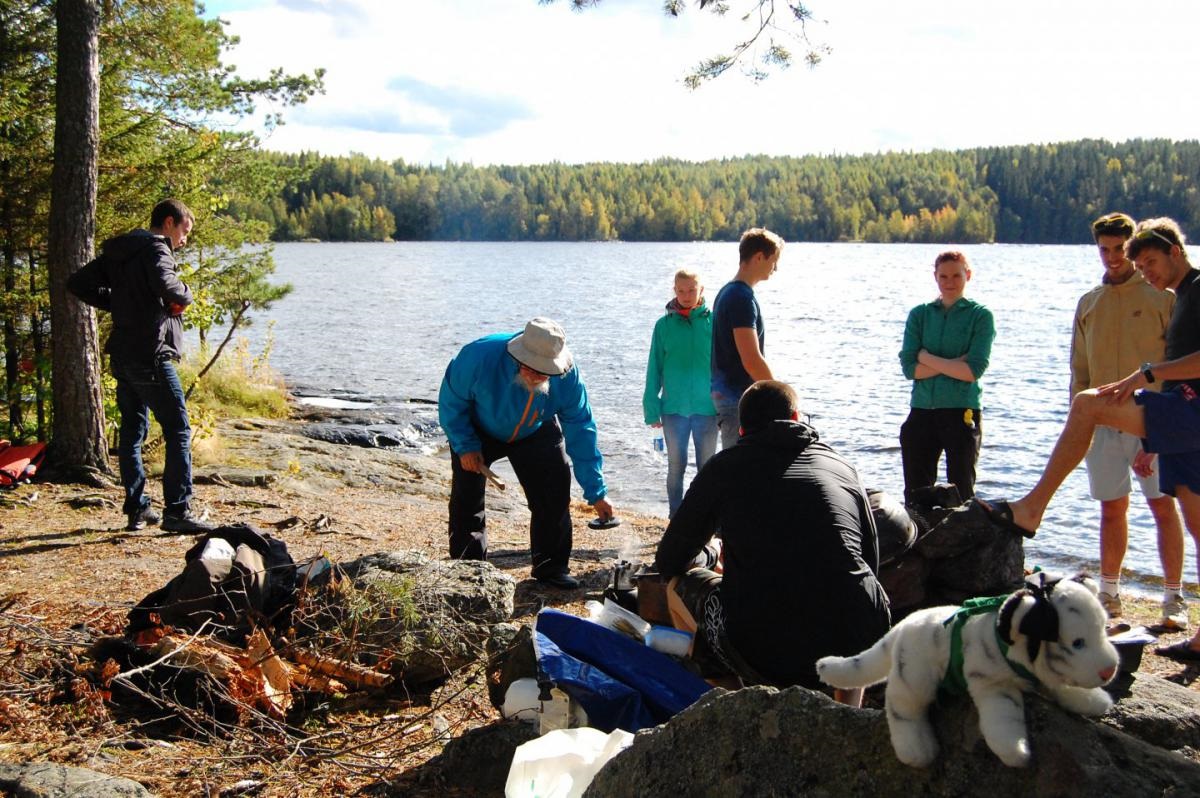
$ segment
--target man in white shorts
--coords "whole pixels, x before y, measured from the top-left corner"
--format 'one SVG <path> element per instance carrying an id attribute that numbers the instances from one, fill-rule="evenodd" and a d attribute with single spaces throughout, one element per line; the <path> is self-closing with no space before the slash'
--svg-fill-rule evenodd
<path id="1" fill-rule="evenodd" d="M 1071 351 L 1071 395 L 1118 381 L 1147 362 L 1159 362 L 1163 359 L 1165 336 L 1175 302 L 1174 294 L 1152 287 L 1125 254 L 1125 243 L 1134 233 L 1134 220 L 1124 213 L 1109 213 L 1092 222 L 1092 231 L 1104 270 L 1101 284 L 1081 297 L 1076 310 Z M 1155 456 L 1144 452 L 1140 438 L 1107 426 L 1097 426 L 1086 459 L 1092 497 L 1101 503 L 1100 536 L 1101 601 L 1111 618 L 1122 614 L 1119 586 L 1121 566 L 1127 548 L 1129 495 L 1131 491 L 1131 472 L 1136 476 L 1156 523 L 1158 548 L 1164 576 L 1162 626 L 1178 630 L 1188 628 L 1188 610 L 1181 591 L 1184 551 L 1183 529 L 1174 501 L 1160 490 Z"/>

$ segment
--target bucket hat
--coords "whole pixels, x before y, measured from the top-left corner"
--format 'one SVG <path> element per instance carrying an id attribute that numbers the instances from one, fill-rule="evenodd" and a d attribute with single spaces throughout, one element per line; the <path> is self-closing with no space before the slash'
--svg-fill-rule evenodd
<path id="1" fill-rule="evenodd" d="M 531 320 L 526 324 L 524 331 L 510 340 L 507 345 L 507 351 L 520 363 L 540 373 L 553 376 L 564 374 L 572 367 L 573 361 L 571 354 L 566 344 L 566 337 L 563 328 L 553 320 L 539 317 Z"/>

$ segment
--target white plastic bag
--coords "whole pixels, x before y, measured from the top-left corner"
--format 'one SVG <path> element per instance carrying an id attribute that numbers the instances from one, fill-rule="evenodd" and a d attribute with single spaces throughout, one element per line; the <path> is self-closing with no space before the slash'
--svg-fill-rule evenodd
<path id="1" fill-rule="evenodd" d="M 580 798 L 598 771 L 614 756 L 632 743 L 634 735 L 619 728 L 608 734 L 593 728 L 555 730 L 521 745 L 515 751 L 505 788 L 505 798 Z"/>

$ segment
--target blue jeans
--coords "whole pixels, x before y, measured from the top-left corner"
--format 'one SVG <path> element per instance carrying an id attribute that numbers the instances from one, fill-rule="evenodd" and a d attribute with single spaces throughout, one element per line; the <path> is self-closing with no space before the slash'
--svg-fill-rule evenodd
<path id="1" fill-rule="evenodd" d="M 694 443 L 697 471 L 715 454 L 718 435 L 717 417 L 710 415 L 663 415 L 661 417 L 662 428 L 668 459 L 667 489 L 669 509 L 669 518 L 673 516 L 682 499 L 683 493 L 683 480 L 687 464 L 688 440 L 690 436 Z"/>
<path id="2" fill-rule="evenodd" d="M 183 515 L 188 509 L 192 494 L 192 481 L 190 447 L 190 428 L 182 386 L 173 361 L 165 360 L 152 364 L 129 364 L 113 359 L 112 370 L 116 383 L 116 399 L 121 418 L 119 430 L 118 456 L 121 479 L 125 490 L 124 513 L 131 514 L 149 505 L 150 501 L 145 495 L 146 480 L 142 460 L 142 447 L 149 428 L 149 412 L 153 414 L 162 428 L 165 447 L 165 463 L 163 473 L 164 514 L 174 516 Z"/>
<path id="3" fill-rule="evenodd" d="M 735 445 L 740 437 L 739 432 L 740 428 L 738 407 L 740 398 L 731 399 L 714 392 L 713 397 L 714 403 L 717 413 L 716 417 L 720 432 L 721 444 L 722 449 L 728 449 Z"/>

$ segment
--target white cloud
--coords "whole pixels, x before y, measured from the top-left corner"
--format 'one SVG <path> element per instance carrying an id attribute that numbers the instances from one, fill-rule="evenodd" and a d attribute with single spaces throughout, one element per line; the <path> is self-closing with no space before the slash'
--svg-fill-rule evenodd
<path id="1" fill-rule="evenodd" d="M 1133 35 L 1128 3 L 1013 0 L 1000 6 L 951 0 L 814 0 L 809 4 L 825 24 L 812 25 L 811 36 L 832 46 L 834 52 L 814 71 L 799 65 L 756 85 L 733 73 L 692 93 L 680 81 L 690 66 L 740 40 L 736 0 L 723 20 L 689 5 L 683 17 L 669 20 L 656 0 L 606 0 L 594 9 L 574 13 L 566 0 L 545 7 L 530 0 L 219 0 L 208 11 L 227 20 L 243 41 L 229 59 L 250 76 L 280 65 L 293 73 L 325 66 L 327 93 L 284 115 L 289 122 L 265 142 L 271 149 L 357 152 L 415 162 L 527 163 L 551 161 L 639 161 L 662 157 L 700 159 L 748 154 L 856 153 L 898 149 L 921 150 L 1083 138 L 1196 137 L 1198 118 L 1188 100 L 1198 60 L 1193 48 L 1164 35 Z M 1183 0 L 1150 0 L 1137 7 L 1137 18 L 1174 31 L 1195 31 L 1200 23 L 1200 5 Z M 1126 110 L 1135 87 L 1162 84 L 1163 105 L 1136 112 Z"/>

